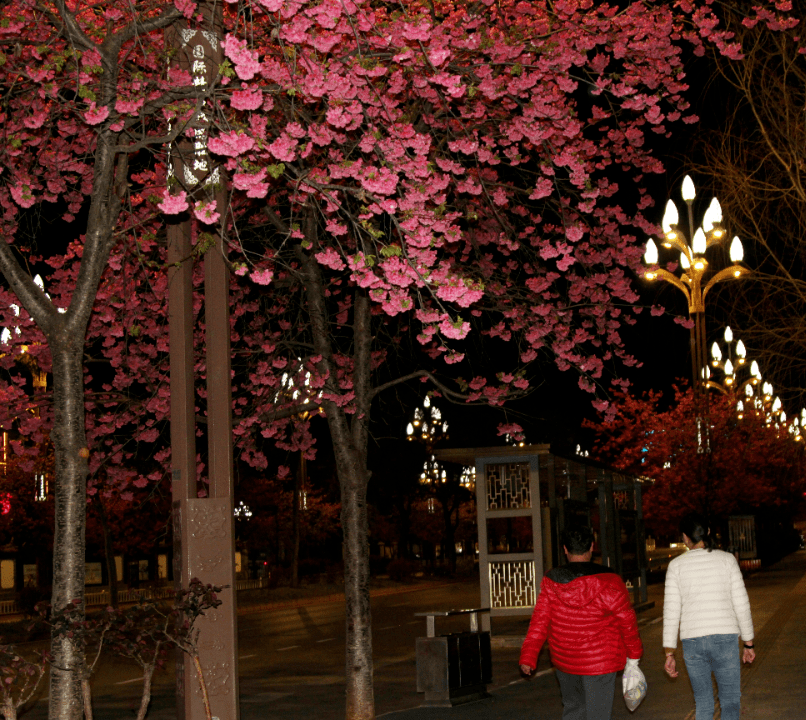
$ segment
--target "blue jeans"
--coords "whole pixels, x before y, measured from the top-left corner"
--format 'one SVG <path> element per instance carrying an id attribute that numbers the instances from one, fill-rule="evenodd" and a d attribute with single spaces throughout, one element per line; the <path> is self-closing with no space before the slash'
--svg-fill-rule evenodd
<path id="1" fill-rule="evenodd" d="M 682 640 L 683 655 L 695 698 L 696 712 L 696 720 L 712 720 L 714 713 L 714 697 L 711 677 L 713 673 L 716 678 L 721 709 L 722 720 L 740 720 L 740 657 L 737 635 L 718 634 Z"/>

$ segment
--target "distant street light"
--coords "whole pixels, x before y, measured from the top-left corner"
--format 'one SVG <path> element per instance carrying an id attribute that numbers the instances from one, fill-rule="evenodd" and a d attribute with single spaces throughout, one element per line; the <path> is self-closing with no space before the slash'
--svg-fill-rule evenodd
<path id="1" fill-rule="evenodd" d="M 438 407 L 431 402 L 431 398 L 426 394 L 421 407 L 415 408 L 412 421 L 407 425 L 406 432 L 408 441 L 416 441 L 424 445 L 427 455 L 420 478 L 420 484 L 433 487 L 447 481 L 447 472 L 440 466 L 433 453 L 434 447 L 440 442 L 447 439 L 448 423 L 442 419 L 442 414 Z M 429 512 L 433 513 L 435 509 L 433 498 L 428 498 L 427 504 Z"/>
<path id="2" fill-rule="evenodd" d="M 794 441 L 799 442 L 803 440 L 802 428 L 806 420 L 806 409 L 801 410 L 801 415 L 788 420 L 780 397 L 776 396 L 772 384 L 768 381 L 764 381 L 757 361 L 748 362 L 745 346 L 740 339 L 734 342 L 734 336 L 730 327 L 726 327 L 724 335 L 725 344 L 724 349 L 715 341 L 711 348 L 711 359 L 710 367 L 706 367 L 706 386 L 730 397 L 734 401 L 738 419 L 743 419 L 746 414 L 751 413 L 762 417 L 767 425 L 786 429 Z M 722 374 L 722 383 L 711 377 L 711 367 Z"/>
<path id="3" fill-rule="evenodd" d="M 706 295 L 717 283 L 741 277 L 749 272 L 741 263 L 743 258 L 743 247 L 738 237 L 734 237 L 730 245 L 729 254 L 732 264 L 716 273 L 710 274 L 706 252 L 711 247 L 724 245 L 727 235 L 722 225 L 722 211 L 717 199 L 713 198 L 702 219 L 701 226 L 695 229 L 693 214 L 693 202 L 696 196 L 694 182 L 687 176 L 683 179 L 681 195 L 687 206 L 687 232 L 680 226 L 678 208 L 672 200 L 668 201 L 662 222 L 663 237 L 659 240 L 664 248 L 677 250 L 680 254 L 679 262 L 682 272 L 680 276 L 658 266 L 659 258 L 658 247 L 653 239 L 648 239 L 644 259 L 648 267 L 644 275 L 649 280 L 661 279 L 674 286 L 685 295 L 692 324 L 690 339 L 692 356 L 692 380 L 697 417 L 698 453 L 710 453 L 710 442 L 708 426 L 708 407 L 706 370 L 707 364 L 705 322 L 704 314 Z"/>
<path id="4" fill-rule="evenodd" d="M 761 375 L 757 361 L 748 362 L 746 349 L 742 341 L 738 339 L 734 344 L 734 336 L 730 327 L 726 327 L 724 334 L 724 346 L 720 347 L 719 342 L 714 342 L 711 347 L 711 361 L 705 372 L 706 386 L 717 390 L 723 394 L 737 397 L 743 394 L 748 386 L 757 386 L 761 381 Z M 722 383 L 712 378 L 712 368 L 722 374 Z"/>

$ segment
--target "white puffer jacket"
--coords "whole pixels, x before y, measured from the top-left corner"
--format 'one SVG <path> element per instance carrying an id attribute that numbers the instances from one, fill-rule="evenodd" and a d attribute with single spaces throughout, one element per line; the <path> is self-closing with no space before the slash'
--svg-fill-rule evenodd
<path id="1" fill-rule="evenodd" d="M 738 564 L 734 556 L 721 550 L 696 549 L 687 552 L 671 561 L 666 576 L 663 616 L 663 647 L 677 648 L 678 629 L 681 640 L 717 634 L 740 634 L 744 642 L 752 641 L 754 633 L 749 600 Z"/>

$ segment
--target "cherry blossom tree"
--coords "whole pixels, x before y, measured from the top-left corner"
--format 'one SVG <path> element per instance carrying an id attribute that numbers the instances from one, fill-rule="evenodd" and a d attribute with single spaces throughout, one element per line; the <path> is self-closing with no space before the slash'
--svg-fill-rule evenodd
<path id="1" fill-rule="evenodd" d="M 249 449 L 249 437 L 280 438 L 294 449 L 306 447 L 305 427 L 288 436 L 279 373 L 296 377 L 297 398 L 310 397 L 305 409 L 323 411 L 329 426 L 341 490 L 347 629 L 347 717 L 373 717 L 367 510 L 367 445 L 374 398 L 397 383 L 426 378 L 449 400 L 499 404 L 529 389 L 531 367 L 548 359 L 580 373 L 580 387 L 594 392 L 604 383 L 605 364 L 616 357 L 630 364 L 617 333 L 635 296 L 628 280 L 638 261 L 635 235 L 653 229 L 642 213 L 652 202 L 640 186 L 644 175 L 663 170 L 647 143 L 653 133 L 668 134 L 671 122 L 696 119 L 688 113 L 680 41 L 683 36 L 700 51 L 701 34 L 737 57 L 708 8 L 630 5 L 621 10 L 591 3 L 323 3 L 307 6 L 267 0 L 264 14 L 253 13 L 226 36 L 224 49 L 231 66 L 230 122 L 212 133 L 208 150 L 223 162 L 232 179 L 231 208 L 245 215 L 235 243 L 244 250 L 235 272 L 265 289 L 244 340 L 252 350 L 251 403 L 236 409 L 237 433 L 258 464 L 261 448 Z M 485 352 L 496 359 L 482 371 L 472 359 Z M 165 197 L 183 208 L 187 198 L 169 190 Z M 403 363 L 417 351 L 423 361 Z M 470 376 L 453 385 L 447 377 Z"/>
<path id="2" fill-rule="evenodd" d="M 0 154 L 0 209 L 0 268 L 21 310 L 8 326 L 37 327 L 41 342 L 31 351 L 43 371 L 53 373 L 51 436 L 55 451 L 55 522 L 53 604 L 58 609 L 84 597 L 84 546 L 86 481 L 89 455 L 85 429 L 83 346 L 97 290 L 111 250 L 120 239 L 122 210 L 133 227 L 140 221 L 130 196 L 137 185 L 138 156 L 149 147 L 159 148 L 172 138 L 166 116 L 172 103 L 201 96 L 188 77 L 164 72 L 166 51 L 162 31 L 184 15 L 172 4 L 147 2 L 132 6 L 56 1 L 14 0 L 0 9 L 0 83 L 4 100 L 0 118 L 4 140 Z M 82 658 L 66 636 L 52 636 L 53 667 L 50 676 L 50 717 L 79 718 L 82 712 L 80 682 Z M 33 282 L 31 269 L 43 256 L 62 255 L 63 237 L 76 239 L 78 250 L 62 259 L 76 268 L 74 286 L 64 289 L 62 305 L 57 305 Z M 37 224 L 62 214 L 57 233 L 36 235 Z"/>
<path id="3" fill-rule="evenodd" d="M 641 261 L 635 235 L 653 229 L 642 213 L 652 202 L 640 186 L 644 175 L 663 171 L 647 140 L 679 120 L 694 121 L 685 98 L 682 46 L 701 51 L 703 37 L 731 56 L 739 54 L 706 4 L 608 6 L 583 0 L 555 2 L 412 2 L 258 0 L 227 3 L 220 20 L 225 61 L 206 85 L 171 60 L 162 32 L 175 23 L 205 28 L 205 16 L 191 0 L 130 6 L 13 0 L 0 10 L 2 110 L 0 267 L 11 289 L 4 324 L 33 339 L 28 351 L 53 380 L 52 414 L 17 418 L 29 436 L 50 425 L 56 460 L 56 522 L 53 605 L 58 608 L 83 596 L 84 512 L 91 435 L 103 442 L 105 467 L 126 482 L 144 483 L 162 471 L 131 474 L 126 462 L 138 443 L 157 443 L 167 406 L 164 331 L 146 313 L 164 310 L 167 278 L 159 215 L 191 218 L 195 257 L 212 250 L 217 228 L 225 233 L 236 278 L 233 331 L 239 388 L 233 409 L 242 456 L 259 469 L 266 464 L 263 442 L 313 454 L 309 413 L 322 412 L 328 421 L 341 489 L 347 616 L 347 716 L 362 719 L 374 716 L 367 552 L 367 445 L 374 398 L 398 383 L 426 378 L 449 400 L 499 404 L 529 389 L 531 368 L 546 359 L 578 372 L 583 390 L 606 390 L 605 367 L 615 358 L 631 363 L 618 334 L 634 295 L 628 274 Z M 81 659 L 65 637 L 54 637 L 50 717 L 79 717 Z M 180 136 L 206 166 L 217 164 L 228 201 L 171 173 L 165 147 Z M 86 415 L 84 348 L 89 333 L 115 375 Z M 31 231 L 53 209 L 63 215 L 58 248 Z M 53 301 L 33 282 L 31 269 L 46 261 L 54 271 Z M 24 388 L 14 383 L 3 389 L 10 401 L 23 402 Z M 21 341 L 13 335 L 3 362 L 10 363 Z M 487 351 L 496 361 L 480 370 L 475 359 Z M 776 12 L 759 5 L 761 19 L 778 23 Z M 127 274 L 121 259 L 135 257 L 138 273 Z M 167 462 L 168 449 L 156 447 L 154 461 Z"/>

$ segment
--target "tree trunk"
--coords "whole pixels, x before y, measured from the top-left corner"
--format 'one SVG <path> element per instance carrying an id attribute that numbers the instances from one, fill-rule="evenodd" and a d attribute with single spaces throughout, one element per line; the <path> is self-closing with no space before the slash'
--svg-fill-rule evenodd
<path id="1" fill-rule="evenodd" d="M 104 506 L 99 493 L 94 496 L 95 504 L 102 530 L 104 545 L 105 560 L 109 582 L 110 594 L 110 605 L 115 608 L 118 608 L 118 589 L 117 572 L 114 555 L 111 532 L 109 526 Z"/>
<path id="2" fill-rule="evenodd" d="M 145 665 L 144 670 L 142 692 L 140 705 L 137 713 L 136 720 L 145 720 L 148 708 L 151 698 L 152 679 L 155 668 L 155 665 Z"/>
<path id="3" fill-rule="evenodd" d="M 369 408 L 371 401 L 371 311 L 369 299 L 362 291 L 356 291 L 354 306 L 353 339 L 353 389 L 355 393 L 355 409 L 349 419 L 344 409 L 331 400 L 322 400 L 333 444 L 337 474 L 341 489 L 346 629 L 346 719 L 351 720 L 372 720 L 375 716 L 374 701 L 371 619 L 369 588 L 370 571 L 368 539 L 369 529 L 366 495 L 369 478 L 367 459 Z M 319 264 L 311 255 L 298 248 L 297 256 L 301 263 L 315 351 L 321 358 L 318 365 L 319 372 L 328 379 L 325 390 L 329 393 L 341 395 L 342 391 L 337 382 L 337 371 L 328 327 L 324 288 Z M 306 236 L 315 243 L 316 237 L 315 218 L 309 209 L 305 224 Z"/>
<path id="4" fill-rule="evenodd" d="M 344 560 L 346 635 L 346 719 L 351 720 L 370 720 L 375 717 L 373 676 L 371 617 L 369 590 L 370 573 L 369 569 L 368 518 L 366 500 L 366 483 L 347 468 L 339 471 L 342 499 L 342 510 L 341 515 L 344 540 L 343 556 Z M 343 471 L 354 477 L 343 478 Z"/>
<path id="5" fill-rule="evenodd" d="M 81 681 L 81 686 L 84 709 L 84 720 L 93 720 L 92 701 L 92 695 L 89 677 L 83 677 Z"/>
<path id="6" fill-rule="evenodd" d="M 53 364 L 54 386 L 54 425 L 52 433 L 55 455 L 55 532 L 54 537 L 52 606 L 57 610 L 76 600 L 84 603 L 85 563 L 86 484 L 88 471 L 83 394 L 83 334 L 79 337 L 68 337 L 66 333 L 58 342 L 50 342 Z M 70 639 L 63 635 L 54 634 L 51 643 L 50 699 L 49 720 L 78 720 L 82 717 L 83 704 L 81 680 L 85 661 Z"/>

